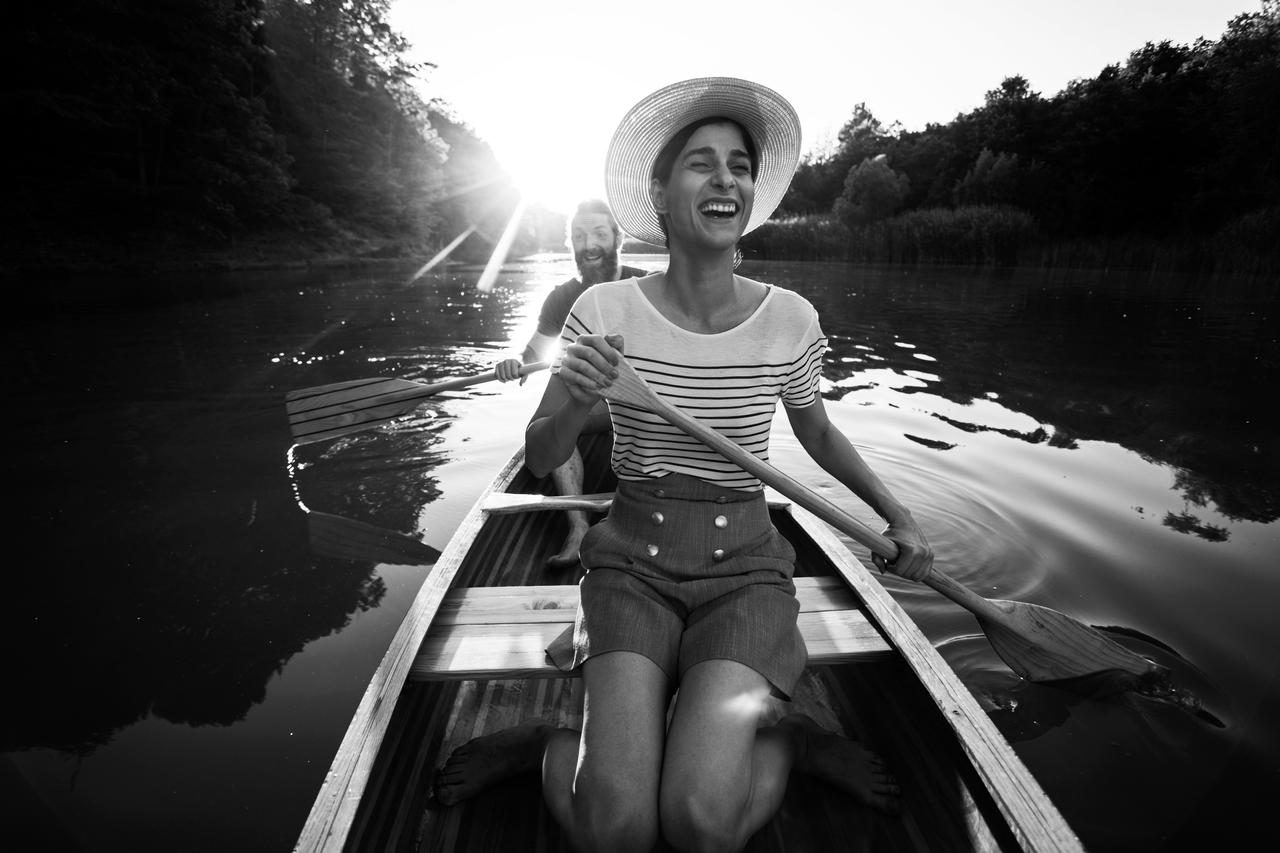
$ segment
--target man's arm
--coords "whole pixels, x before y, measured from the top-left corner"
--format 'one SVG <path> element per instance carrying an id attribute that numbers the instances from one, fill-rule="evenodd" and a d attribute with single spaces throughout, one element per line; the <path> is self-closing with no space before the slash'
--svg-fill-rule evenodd
<path id="1" fill-rule="evenodd" d="M 520 358 L 507 358 L 495 365 L 495 377 L 504 382 L 520 378 L 519 371 L 522 365 L 544 360 L 547 356 L 559 342 L 558 336 L 550 336 L 536 331 L 528 342 Z"/>

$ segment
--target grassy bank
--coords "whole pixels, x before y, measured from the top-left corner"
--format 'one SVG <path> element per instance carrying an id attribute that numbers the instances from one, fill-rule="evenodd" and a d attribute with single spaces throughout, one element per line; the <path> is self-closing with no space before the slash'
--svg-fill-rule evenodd
<path id="1" fill-rule="evenodd" d="M 829 216 L 805 216 L 768 221 L 741 241 L 744 254 L 760 260 L 799 260 L 902 264 L 955 264 L 1100 268 L 1162 269 L 1195 272 L 1229 272 L 1252 273 L 1280 272 L 1280 252 L 1272 235 L 1280 233 L 1280 211 L 1271 208 L 1240 217 L 1213 235 L 1190 239 L 1155 238 L 1140 235 L 1068 239 L 1046 235 L 1029 212 L 1006 206 L 970 206 L 919 210 L 851 229 Z"/>

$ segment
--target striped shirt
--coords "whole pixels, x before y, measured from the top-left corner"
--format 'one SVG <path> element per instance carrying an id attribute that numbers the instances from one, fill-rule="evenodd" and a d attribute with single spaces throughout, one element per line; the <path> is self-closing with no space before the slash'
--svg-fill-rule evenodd
<path id="1" fill-rule="evenodd" d="M 817 401 L 822 359 L 827 343 L 813 305 L 793 291 L 771 286 L 755 312 L 738 326 L 721 333 L 701 334 L 682 329 L 663 316 L 644 295 L 635 279 L 592 286 L 574 303 L 560 336 L 567 346 L 583 334 L 621 334 L 624 339 L 623 350 L 628 361 L 659 396 L 729 438 L 763 461 L 768 461 L 771 424 L 779 399 L 788 407 L 803 408 Z M 763 487 L 758 479 L 652 413 L 627 404 L 608 401 L 615 436 L 611 464 L 618 478 L 633 480 L 679 473 L 731 488 L 755 492 Z"/>

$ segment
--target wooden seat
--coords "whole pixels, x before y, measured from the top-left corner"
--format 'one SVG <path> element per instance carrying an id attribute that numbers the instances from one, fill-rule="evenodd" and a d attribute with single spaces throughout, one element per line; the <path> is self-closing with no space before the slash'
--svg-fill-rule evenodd
<path id="1" fill-rule="evenodd" d="M 578 605 L 578 587 L 573 585 L 480 587 L 451 591 L 445 597 L 411 667 L 410 678 L 418 680 L 548 677 L 567 676 L 548 661 L 544 649 L 574 622 Z M 854 596 L 840 578 L 795 578 L 800 608 L 798 623 L 808 649 L 811 664 L 827 664 L 880 658 L 893 652 L 879 628 L 870 622 Z"/>
<path id="2" fill-rule="evenodd" d="M 507 514 L 536 511 L 569 510 L 603 513 L 609 510 L 614 496 L 612 492 L 563 496 L 506 492 L 494 492 L 484 498 L 483 509 L 490 514 Z M 789 499 L 767 487 L 765 491 L 766 502 L 771 509 L 783 508 L 790 505 Z"/>

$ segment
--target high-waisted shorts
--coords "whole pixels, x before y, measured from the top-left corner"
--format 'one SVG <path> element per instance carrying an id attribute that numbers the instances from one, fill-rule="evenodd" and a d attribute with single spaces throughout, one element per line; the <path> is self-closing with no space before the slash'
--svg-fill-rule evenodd
<path id="1" fill-rule="evenodd" d="M 796 553 L 771 523 L 763 492 L 747 492 L 719 487 L 688 476 L 671 474 L 642 481 L 620 480 L 609 515 L 589 530 L 580 547 L 581 562 L 587 571 L 580 584 L 580 606 L 570 645 L 567 633 L 547 650 L 551 659 L 561 670 L 574 670 L 594 655 L 623 650 L 639 653 L 656 662 L 674 686 L 691 666 L 710 659 L 735 660 L 759 672 L 782 697 L 789 697 L 808 657 L 796 623 L 798 608 L 792 577 Z"/>

